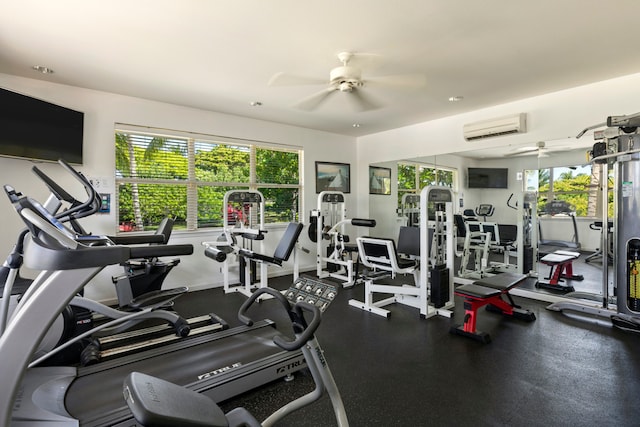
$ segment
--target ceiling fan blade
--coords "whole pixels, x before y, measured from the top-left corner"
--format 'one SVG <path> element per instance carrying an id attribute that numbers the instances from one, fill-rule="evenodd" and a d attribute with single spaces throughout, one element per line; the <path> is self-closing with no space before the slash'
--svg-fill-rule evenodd
<path id="1" fill-rule="evenodd" d="M 361 53 L 356 52 L 350 54 L 349 65 L 357 67 L 361 69 L 373 70 L 374 69 L 379 68 L 382 63 L 382 55 L 378 54 L 361 52 Z"/>
<path id="2" fill-rule="evenodd" d="M 529 146 L 531 147 L 523 147 L 513 150 L 505 155 L 505 157 L 527 156 L 537 154 L 540 149 L 539 147 L 533 147 Z"/>
<path id="3" fill-rule="evenodd" d="M 328 83 L 326 79 L 288 74 L 284 72 L 279 72 L 272 76 L 268 83 L 269 86 L 284 86 L 301 85 L 324 84 Z"/>
<path id="4" fill-rule="evenodd" d="M 338 89 L 334 87 L 329 87 L 306 98 L 296 104 L 296 107 L 303 110 L 310 111 L 314 110 L 320 106 L 329 96 Z"/>
<path id="5" fill-rule="evenodd" d="M 426 76 L 422 74 L 406 74 L 404 75 L 394 75 L 373 77 L 365 79 L 365 85 L 380 86 L 390 86 L 403 87 L 418 88 L 426 86 Z"/>
<path id="6" fill-rule="evenodd" d="M 354 106 L 357 110 L 362 112 L 369 111 L 381 108 L 381 106 L 377 102 L 373 101 L 371 97 L 365 94 L 359 89 L 355 89 L 351 92 L 347 92 L 346 94 Z"/>

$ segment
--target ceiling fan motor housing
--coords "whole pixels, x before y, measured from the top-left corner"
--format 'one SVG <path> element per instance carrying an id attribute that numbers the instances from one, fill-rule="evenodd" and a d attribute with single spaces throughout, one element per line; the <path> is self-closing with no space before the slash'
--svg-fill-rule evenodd
<path id="1" fill-rule="evenodd" d="M 362 86 L 361 75 L 361 71 L 357 68 L 349 66 L 340 66 L 342 67 L 337 67 L 331 70 L 330 75 L 330 83 L 341 91 L 346 92 L 353 90 L 354 88 Z"/>

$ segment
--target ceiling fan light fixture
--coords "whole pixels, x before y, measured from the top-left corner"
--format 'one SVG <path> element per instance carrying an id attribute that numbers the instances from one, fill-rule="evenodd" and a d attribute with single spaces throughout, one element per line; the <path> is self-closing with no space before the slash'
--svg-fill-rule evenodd
<path id="1" fill-rule="evenodd" d="M 338 89 L 343 92 L 350 92 L 353 90 L 354 86 L 351 82 L 345 81 L 341 82 L 340 82 L 338 86 Z"/>
<path id="2" fill-rule="evenodd" d="M 342 52 L 338 54 L 338 59 L 343 64 L 330 70 L 328 82 L 313 78 L 291 75 L 284 72 L 276 73 L 269 81 L 270 86 L 306 84 L 328 84 L 325 88 L 305 98 L 296 104 L 297 108 L 308 111 L 315 110 L 334 94 L 340 92 L 349 94 L 348 98 L 357 110 L 362 112 L 380 108 L 380 104 L 372 100 L 362 89 L 370 86 L 377 87 L 385 87 L 415 88 L 425 86 L 425 75 L 406 74 L 382 76 L 369 78 L 365 81 L 362 80 L 362 66 L 349 64 L 351 59 L 369 59 L 379 56 L 374 54 Z"/>

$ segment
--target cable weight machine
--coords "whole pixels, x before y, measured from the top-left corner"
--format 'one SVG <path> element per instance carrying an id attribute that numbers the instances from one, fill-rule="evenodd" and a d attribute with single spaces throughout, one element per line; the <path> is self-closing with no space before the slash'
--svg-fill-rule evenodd
<path id="1" fill-rule="evenodd" d="M 346 213 L 346 207 L 344 193 L 336 191 L 323 191 L 318 195 L 317 204 L 317 209 L 312 210 L 310 215 L 309 238 L 317 244 L 316 261 L 316 273 L 319 278 L 325 278 L 330 277 L 342 281 L 344 287 L 352 287 L 358 279 L 358 267 L 357 258 L 354 262 L 353 255 L 358 253 L 357 244 L 350 242 L 349 236 L 345 234 L 345 225 L 369 227 L 375 227 L 376 221 L 372 219 L 353 218 L 348 220 Z M 325 246 L 325 241 L 330 242 Z"/>
<path id="2" fill-rule="evenodd" d="M 429 186 L 422 189 L 420 196 L 420 281 L 422 286 L 428 286 L 427 318 L 437 315 L 451 317 L 452 313 L 450 309 L 454 307 L 454 288 L 453 283 L 454 261 L 454 247 L 455 243 L 453 231 L 453 193 L 449 187 Z"/>
<path id="3" fill-rule="evenodd" d="M 607 262 L 603 262 L 602 283 L 602 294 L 570 293 L 565 296 L 576 299 L 554 303 L 546 308 L 556 311 L 571 311 L 610 319 L 613 325 L 624 330 L 640 332 L 640 233 L 638 225 L 638 205 L 640 201 L 640 135 L 638 131 L 640 124 L 640 113 L 628 116 L 609 116 L 606 122 L 585 129 L 578 136 L 582 136 L 587 130 L 605 126 L 609 127 L 604 132 L 604 141 L 595 143 L 591 151 L 592 163 L 601 168 L 602 186 L 602 219 L 601 248 L 607 248 L 609 244 L 609 234 L 613 234 L 614 244 L 614 262 L 613 283 L 616 305 L 612 304 L 609 297 L 609 267 Z M 608 179 L 609 167 L 613 167 L 615 184 L 614 193 L 614 217 L 609 222 L 608 201 L 609 192 Z M 610 223 L 614 225 L 613 233 L 609 231 Z"/>

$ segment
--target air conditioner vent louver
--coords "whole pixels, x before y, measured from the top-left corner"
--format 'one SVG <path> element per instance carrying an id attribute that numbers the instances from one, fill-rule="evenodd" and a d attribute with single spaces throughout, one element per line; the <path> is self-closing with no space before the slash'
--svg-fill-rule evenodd
<path id="1" fill-rule="evenodd" d="M 470 141 L 505 135 L 526 132 L 526 113 L 521 113 L 515 115 L 468 124 L 464 125 L 463 130 L 464 139 Z"/>

